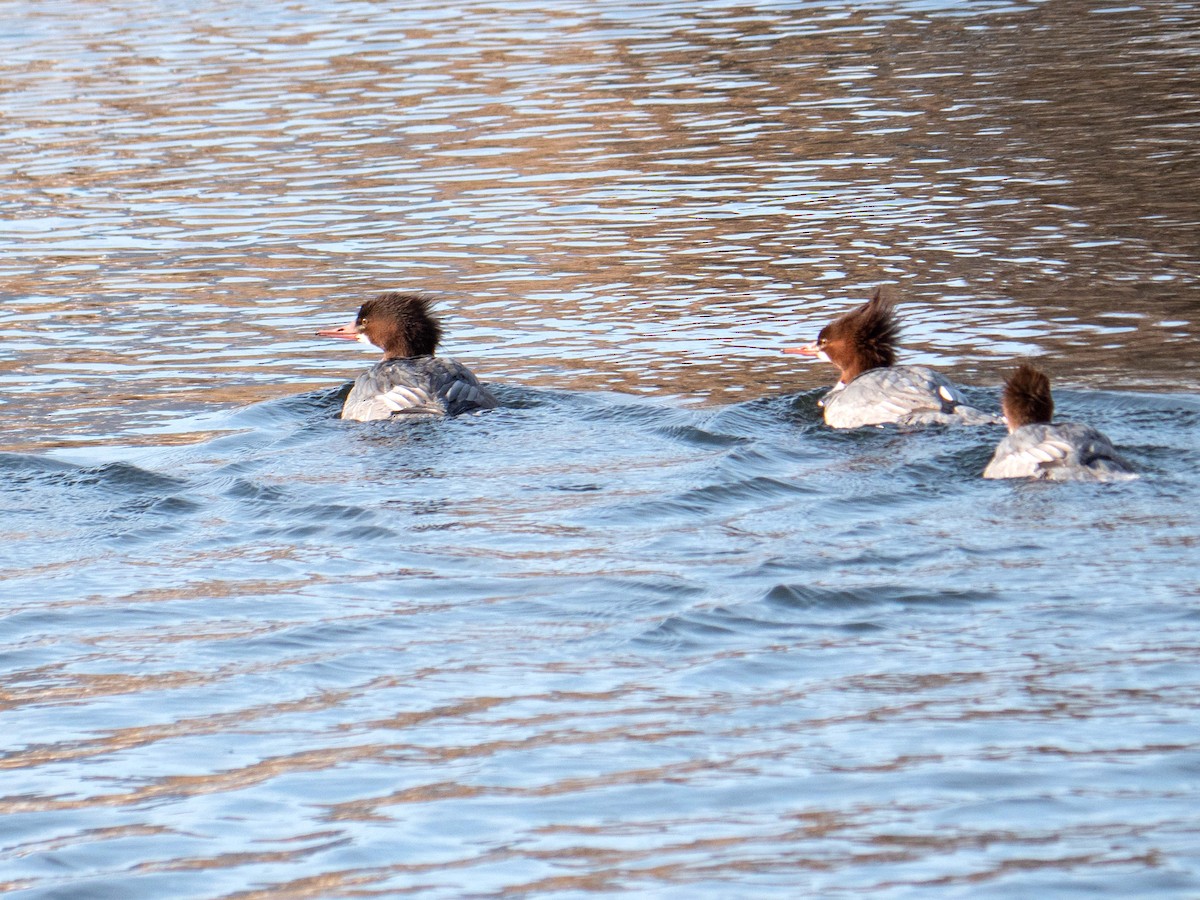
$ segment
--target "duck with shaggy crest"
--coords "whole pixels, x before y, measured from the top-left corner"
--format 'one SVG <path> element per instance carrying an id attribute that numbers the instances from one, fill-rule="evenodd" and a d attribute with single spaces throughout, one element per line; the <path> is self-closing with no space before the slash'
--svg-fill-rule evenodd
<path id="1" fill-rule="evenodd" d="M 872 294 L 870 300 L 832 321 L 821 330 L 815 342 L 801 347 L 787 348 L 783 352 L 813 357 L 837 366 L 840 374 L 838 384 L 820 401 L 826 425 L 842 429 L 893 423 L 901 425 L 960 424 L 976 425 L 1001 423 L 999 418 L 968 405 L 960 389 L 932 368 L 915 365 L 896 365 L 896 347 L 900 328 L 895 315 L 894 301 L 881 285 Z"/>
<path id="2" fill-rule="evenodd" d="M 1023 362 L 1007 380 L 1002 397 L 1002 410 L 1009 433 L 999 444 L 983 474 L 988 479 L 1023 478 L 1060 481 L 1077 480 L 1111 481 L 1132 479 L 1137 477 L 1129 463 L 1119 454 L 1106 436 L 1088 425 L 1069 422 L 1053 423 L 1054 404 L 1048 377 L 1032 365 Z"/>
<path id="3" fill-rule="evenodd" d="M 455 415 L 466 412 L 494 408 L 497 404 L 494 397 L 465 365 L 453 359 L 437 357 L 435 353 L 442 334 L 441 326 L 430 311 L 430 300 L 423 295 L 389 292 L 363 303 L 354 322 L 340 327 L 317 331 L 318 336 L 355 340 L 378 347 L 384 351 L 383 359 L 357 378 L 343 406 L 340 418 L 358 421 L 368 421 L 403 416 Z"/>

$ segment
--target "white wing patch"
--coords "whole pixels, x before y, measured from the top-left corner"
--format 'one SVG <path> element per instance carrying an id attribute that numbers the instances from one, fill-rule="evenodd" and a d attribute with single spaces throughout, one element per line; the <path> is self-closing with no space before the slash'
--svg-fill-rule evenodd
<path id="1" fill-rule="evenodd" d="M 386 392 L 379 395 L 378 399 L 393 411 L 398 412 L 416 407 L 426 406 L 430 403 L 431 397 L 427 391 L 419 387 L 412 387 L 404 385 L 396 385 Z"/>
<path id="2" fill-rule="evenodd" d="M 1068 457 L 1073 449 L 1071 445 L 1055 439 L 1048 439 L 1024 450 L 1022 455 L 1026 455 L 1043 464 L 1051 464 L 1060 462 Z"/>

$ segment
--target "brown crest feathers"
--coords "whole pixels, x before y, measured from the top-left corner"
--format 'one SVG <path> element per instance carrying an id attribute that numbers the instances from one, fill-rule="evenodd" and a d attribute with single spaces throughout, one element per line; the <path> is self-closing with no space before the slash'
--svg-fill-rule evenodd
<path id="1" fill-rule="evenodd" d="M 835 320 L 823 329 L 819 338 L 834 344 L 842 344 L 850 350 L 849 357 L 856 361 L 855 371 L 843 371 L 844 380 L 849 380 L 867 370 L 895 365 L 896 349 L 900 328 L 895 316 L 894 302 L 889 292 L 881 286 L 875 289 L 869 301 Z"/>
<path id="2" fill-rule="evenodd" d="M 430 311 L 431 300 L 423 295 L 395 292 L 387 292 L 365 302 L 359 310 L 356 325 L 372 342 L 383 349 L 387 358 L 402 358 L 434 355 L 442 334 L 440 325 Z"/>
<path id="3" fill-rule="evenodd" d="M 1018 368 L 1007 380 L 1002 397 L 1002 407 L 1008 426 L 1012 430 L 1030 424 L 1049 424 L 1053 419 L 1054 405 L 1048 377 L 1038 369 L 1028 363 L 1022 363 Z"/>

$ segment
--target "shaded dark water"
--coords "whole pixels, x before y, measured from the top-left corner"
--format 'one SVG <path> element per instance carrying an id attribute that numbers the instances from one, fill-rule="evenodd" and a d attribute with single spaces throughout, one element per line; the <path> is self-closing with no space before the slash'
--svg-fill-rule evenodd
<path id="1" fill-rule="evenodd" d="M 0 30 L 0 402 L 7 419 L 0 460 L 0 890 L 31 897 L 650 896 L 1194 896 L 1200 893 L 1200 624 L 1196 327 L 1200 12 L 1195 4 L 629 4 L 603 2 L 459 7 L 6 4 Z M 996 429 L 829 432 L 815 403 L 833 373 L 778 355 L 882 280 L 900 284 L 907 359 L 945 366 L 988 408 L 1011 361 L 1033 355 L 1053 374 L 1060 413 L 1106 431 L 1144 476 L 1118 485 L 994 483 L 978 477 L 1000 433 Z M 434 291 L 451 330 L 446 347 L 495 385 L 503 408 L 442 423 L 349 424 L 335 419 L 343 384 L 369 357 L 310 338 L 378 289 Z"/>

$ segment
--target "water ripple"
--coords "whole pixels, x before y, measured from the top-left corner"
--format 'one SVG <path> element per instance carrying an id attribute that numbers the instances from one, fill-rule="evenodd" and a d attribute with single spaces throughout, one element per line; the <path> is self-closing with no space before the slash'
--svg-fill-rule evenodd
<path id="1" fill-rule="evenodd" d="M 1197 593 L 1195 286 L 1196 11 L 1189 2 L 766 2 L 751 8 L 686 0 L 434 5 L 382 3 L 168 6 L 131 0 L 72 8 L 16 2 L 0 34 L 0 272 L 4 285 L 0 355 L 0 701 L 9 738 L 0 752 L 0 888 L 41 896 L 483 896 L 645 893 L 670 897 L 1196 895 Z M 983 482 L 979 475 L 1003 429 L 826 430 L 816 403 L 835 373 L 782 355 L 883 282 L 898 284 L 904 361 L 941 365 L 989 410 L 1014 359 L 1034 356 L 1053 376 L 1059 413 L 1110 433 L 1145 477 L 1111 486 Z M 446 324 L 445 348 L 495 386 L 500 409 L 441 423 L 344 423 L 336 417 L 350 380 L 372 356 L 314 337 L 384 288 L 431 293 Z"/>

